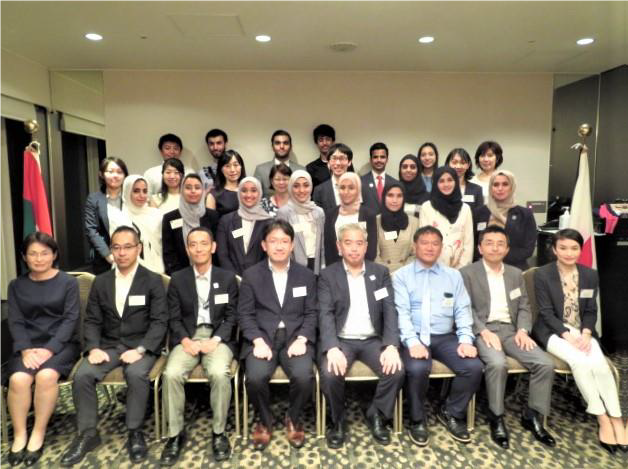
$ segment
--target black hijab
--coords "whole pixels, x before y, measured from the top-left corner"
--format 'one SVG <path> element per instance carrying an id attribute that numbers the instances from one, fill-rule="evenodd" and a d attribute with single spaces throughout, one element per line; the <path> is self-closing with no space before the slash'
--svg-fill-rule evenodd
<path id="1" fill-rule="evenodd" d="M 387 208 L 385 202 L 387 193 L 393 188 L 399 188 L 404 196 L 404 203 L 405 199 L 404 189 L 400 183 L 394 183 L 386 187 L 382 196 L 381 219 L 382 229 L 387 232 L 396 231 L 398 235 L 400 231 L 406 229 L 408 225 L 408 215 L 405 213 L 403 203 L 398 211 L 394 212 Z"/>
<path id="2" fill-rule="evenodd" d="M 421 175 L 420 170 L 421 166 L 418 158 L 414 155 L 408 154 L 401 159 L 399 166 L 399 180 L 403 188 L 404 194 L 404 202 L 411 204 L 420 204 L 429 199 L 429 194 L 426 189 L 425 184 Z M 408 182 L 403 180 L 401 176 L 401 166 L 404 161 L 409 159 L 412 160 L 417 166 L 417 175 L 414 180 Z"/>
<path id="3" fill-rule="evenodd" d="M 430 201 L 433 208 L 447 218 L 450 223 L 454 224 L 461 210 L 463 204 L 459 180 L 456 172 L 453 168 L 446 166 L 442 166 L 434 170 L 432 192 L 431 190 Z M 453 179 L 455 183 L 455 187 L 451 194 L 447 195 L 443 194 L 438 187 L 438 180 L 447 172 Z"/>

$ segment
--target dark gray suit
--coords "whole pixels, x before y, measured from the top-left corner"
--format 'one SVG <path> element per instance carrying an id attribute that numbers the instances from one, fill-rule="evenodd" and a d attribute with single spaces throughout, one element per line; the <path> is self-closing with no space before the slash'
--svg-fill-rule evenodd
<path id="1" fill-rule="evenodd" d="M 91 247 L 92 267 L 94 273 L 99 274 L 111 269 L 111 264 L 105 259 L 110 253 L 109 245 L 110 243 L 108 213 L 107 210 L 107 199 L 105 193 L 98 191 L 88 195 L 85 206 L 84 219 L 84 223 L 85 231 Z"/>
<path id="2" fill-rule="evenodd" d="M 269 175 L 272 167 L 276 165 L 275 158 L 273 160 L 259 164 L 255 167 L 254 177 L 258 179 L 261 183 L 263 192 L 263 196 L 267 196 L 271 195 L 272 191 L 270 187 Z M 291 158 L 289 160 L 289 166 L 292 171 L 301 170 L 307 169 Z"/>
<path id="3" fill-rule="evenodd" d="M 327 180 L 315 187 L 313 192 L 312 199 L 318 206 L 322 208 L 326 215 L 330 210 L 331 210 L 338 206 L 336 202 L 335 196 L 333 188 L 334 180 L 333 176 Z"/>
<path id="4" fill-rule="evenodd" d="M 371 171 L 361 177 L 362 192 L 363 204 L 369 208 L 373 214 L 379 214 L 381 210 L 381 204 L 377 196 L 377 182 L 374 177 L 373 172 Z M 386 174 L 383 181 L 384 185 L 382 195 L 391 184 L 398 183 L 400 182 L 388 174 Z"/>
<path id="5" fill-rule="evenodd" d="M 234 231 L 242 228 L 242 219 L 239 214 L 235 211 L 222 216 L 219 222 L 216 237 L 216 242 L 217 246 L 216 251 L 219 263 L 222 268 L 241 276 L 246 269 L 256 264 L 267 257 L 266 252 L 262 249 L 261 242 L 263 238 L 265 227 L 271 220 L 259 220 L 254 223 L 246 254 L 244 248 L 243 235 L 236 238 L 232 235 Z"/>
<path id="6" fill-rule="evenodd" d="M 521 271 L 515 267 L 505 264 L 503 276 L 506 298 L 511 322 L 488 321 L 491 305 L 491 296 L 484 262 L 481 260 L 460 269 L 467 291 L 471 299 L 473 318 L 473 331 L 476 336 L 476 343 L 480 359 L 486 364 L 485 377 L 490 410 L 497 416 L 504 414 L 504 399 L 508 370 L 506 356 L 513 357 L 531 372 L 529 387 L 528 406 L 543 415 L 548 415 L 550 410 L 551 392 L 554 375 L 554 366 L 552 358 L 538 346 L 529 351 L 523 350 L 516 345 L 514 338 L 517 331 L 524 328 L 529 334 L 532 326 L 531 313 L 524 281 Z M 501 352 L 487 345 L 479 335 L 485 328 L 498 335 L 502 346 Z"/>

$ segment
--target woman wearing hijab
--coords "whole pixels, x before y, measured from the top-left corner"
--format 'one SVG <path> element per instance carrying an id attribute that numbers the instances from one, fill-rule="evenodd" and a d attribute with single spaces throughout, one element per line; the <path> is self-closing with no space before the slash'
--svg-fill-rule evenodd
<path id="1" fill-rule="evenodd" d="M 186 249 L 187 234 L 195 227 L 203 226 L 215 233 L 218 223 L 219 216 L 217 211 L 205 207 L 205 199 L 206 193 L 200 176 L 195 173 L 190 173 L 184 177 L 182 184 L 182 191 L 179 208 L 164 215 L 162 225 L 163 258 L 166 274 L 171 274 L 190 265 Z"/>
<path id="2" fill-rule="evenodd" d="M 359 223 L 367 232 L 367 241 L 368 245 L 365 258 L 374 262 L 377 251 L 377 228 L 374 214 L 366 206 L 361 203 L 361 181 L 359 176 L 351 171 L 340 176 L 338 180 L 338 189 L 340 201 L 340 205 L 327 211 L 325 219 L 324 237 L 325 263 L 327 267 L 341 259 L 337 246 L 337 233 L 341 226 L 351 223 Z"/>
<path id="3" fill-rule="evenodd" d="M 503 262 L 525 271 L 528 267 L 527 259 L 533 254 L 537 238 L 537 228 L 533 213 L 529 208 L 514 204 L 514 198 L 516 187 L 515 176 L 508 170 L 497 170 L 491 176 L 489 182 L 489 191 L 488 204 L 477 209 L 474 213 L 474 227 L 476 234 L 482 231 L 489 225 L 497 225 L 504 228 L 509 238 L 510 249 Z"/>
<path id="4" fill-rule="evenodd" d="M 458 177 L 455 170 L 449 167 L 439 167 L 434 171 L 433 186 L 430 199 L 422 205 L 420 215 L 420 226 L 430 225 L 438 228 L 443 236 L 443 245 L 439 261 L 448 266 L 457 269 L 471 263 L 473 256 L 474 243 L 473 239 L 473 221 L 471 209 L 462 200 Z"/>
<path id="5" fill-rule="evenodd" d="M 404 204 L 405 200 L 403 188 L 401 183 L 395 183 L 385 188 L 383 195 L 383 202 L 381 212 L 376 218 L 377 230 L 377 255 L 375 262 L 387 266 L 391 273 L 412 261 L 415 257 L 413 238 L 414 234 L 419 227 L 419 218 L 409 215 L 404 210 Z"/>
<path id="6" fill-rule="evenodd" d="M 130 175 L 125 180 L 123 186 L 123 211 L 137 229 L 140 235 L 140 239 L 142 243 L 141 263 L 149 269 L 160 274 L 164 272 L 164 264 L 162 254 L 162 220 L 163 216 L 159 209 L 148 206 L 149 197 L 148 184 L 144 177 L 139 175 Z"/>
<path id="7" fill-rule="evenodd" d="M 273 217 L 261 207 L 262 190 L 261 183 L 254 177 L 245 177 L 240 181 L 237 192 L 239 203 L 238 210 L 222 216 L 219 223 L 216 237 L 217 249 L 217 256 L 221 267 L 241 276 L 246 269 L 266 258 L 266 254 L 261 245 L 265 227 Z"/>
<path id="8" fill-rule="evenodd" d="M 426 188 L 425 184 L 422 177 L 420 177 L 419 171 L 421 167 L 421 163 L 415 155 L 407 154 L 401 160 L 399 166 L 399 180 L 404 190 L 404 211 L 410 215 L 419 216 L 419 210 L 422 203 L 429 199 L 430 195 Z"/>
<path id="9" fill-rule="evenodd" d="M 293 257 L 295 261 L 310 268 L 317 276 L 324 265 L 324 247 L 323 240 L 325 217 L 323 210 L 314 203 L 311 199 L 313 185 L 310 174 L 303 170 L 297 170 L 292 173 L 288 182 L 288 191 L 289 199 L 286 205 L 282 206 L 277 213 L 277 218 L 286 220 L 293 226 L 295 233 Z"/>

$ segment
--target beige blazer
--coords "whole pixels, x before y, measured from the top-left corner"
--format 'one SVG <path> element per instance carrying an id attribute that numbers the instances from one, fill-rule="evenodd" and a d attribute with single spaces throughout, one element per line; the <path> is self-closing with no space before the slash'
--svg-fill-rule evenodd
<path id="1" fill-rule="evenodd" d="M 375 262 L 383 265 L 387 267 L 391 273 L 407 264 L 412 262 L 415 258 L 415 254 L 413 241 L 413 237 L 419 226 L 419 219 L 414 216 L 409 216 L 409 222 L 407 228 L 401 231 L 396 241 L 392 239 L 386 239 L 386 235 L 381 225 L 381 215 L 376 216 L 377 234 L 377 254 Z"/>

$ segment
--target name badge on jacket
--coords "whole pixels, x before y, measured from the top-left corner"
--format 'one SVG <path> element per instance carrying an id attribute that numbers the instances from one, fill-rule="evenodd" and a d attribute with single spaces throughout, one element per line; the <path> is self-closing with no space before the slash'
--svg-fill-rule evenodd
<path id="1" fill-rule="evenodd" d="M 475 202 L 475 198 L 473 194 L 462 195 L 462 201 L 464 202 L 473 203 Z"/>
<path id="2" fill-rule="evenodd" d="M 366 230 L 367 228 L 367 223 L 364 221 L 359 221 L 358 223 L 360 227 Z"/>
<path id="3" fill-rule="evenodd" d="M 580 292 L 580 298 L 593 298 L 594 294 L 594 290 L 592 289 L 582 289 Z"/>
<path id="4" fill-rule="evenodd" d="M 293 290 L 293 298 L 303 297 L 307 295 L 307 291 L 306 286 L 302 286 L 298 287 L 294 287 Z"/>
<path id="5" fill-rule="evenodd" d="M 177 218 L 179 219 L 171 220 L 170 222 L 170 226 L 173 230 L 178 228 L 182 228 L 183 222 L 182 218 Z"/>
<path id="6" fill-rule="evenodd" d="M 487 223 L 485 222 L 479 222 L 481 223 L 477 223 L 477 231 L 482 231 L 487 228 Z"/>
<path id="7" fill-rule="evenodd" d="M 146 304 L 145 299 L 145 295 L 129 295 L 128 300 L 129 307 L 130 306 L 143 306 Z"/>
<path id="8" fill-rule="evenodd" d="M 454 306 L 454 298 L 452 297 L 444 297 L 442 303 L 442 307 L 446 308 L 450 308 Z"/>
<path id="9" fill-rule="evenodd" d="M 396 231 L 386 231 L 385 233 L 384 231 L 384 236 L 385 240 L 393 240 L 397 239 L 398 235 Z"/>
<path id="10" fill-rule="evenodd" d="M 232 234 L 233 238 L 237 238 L 236 239 L 243 236 L 244 232 L 243 228 L 239 228 L 237 229 L 232 231 Z"/>
<path id="11" fill-rule="evenodd" d="M 521 292 L 520 288 L 516 288 L 516 289 L 511 290 L 509 294 L 511 300 L 515 300 L 515 299 L 520 297 L 521 296 Z"/>
<path id="12" fill-rule="evenodd" d="M 417 204 L 413 204 L 408 203 L 404 204 L 404 210 L 406 213 L 413 214 L 417 211 Z"/>
<path id="13" fill-rule="evenodd" d="M 228 294 L 226 293 L 222 294 L 218 294 L 214 296 L 214 302 L 216 305 L 223 304 L 227 304 L 229 300 Z"/>
<path id="14" fill-rule="evenodd" d="M 384 298 L 388 297 L 388 292 L 386 287 L 384 287 L 374 292 L 375 300 L 378 301 Z"/>

